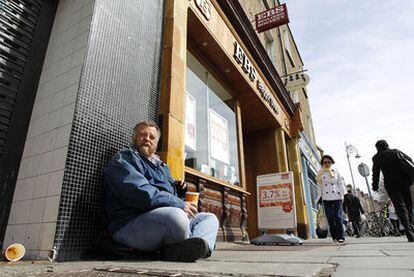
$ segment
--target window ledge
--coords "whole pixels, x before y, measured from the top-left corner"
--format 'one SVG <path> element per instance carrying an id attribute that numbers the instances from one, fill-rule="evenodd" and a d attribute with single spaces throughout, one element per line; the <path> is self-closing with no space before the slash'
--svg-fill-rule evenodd
<path id="1" fill-rule="evenodd" d="M 210 176 L 194 169 L 186 166 L 185 168 L 185 172 L 191 175 L 204 179 L 213 183 L 221 185 L 243 193 L 249 195 L 251 195 L 252 194 L 246 191 L 246 190 L 239 186 L 233 185 L 224 181 L 221 180 L 215 177 Z"/>

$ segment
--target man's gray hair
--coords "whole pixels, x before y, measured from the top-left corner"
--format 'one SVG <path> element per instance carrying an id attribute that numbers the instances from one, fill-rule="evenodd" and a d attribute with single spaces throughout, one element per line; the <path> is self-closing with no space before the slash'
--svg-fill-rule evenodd
<path id="1" fill-rule="evenodd" d="M 159 127 L 155 122 L 151 121 L 142 121 L 138 123 L 137 123 L 133 129 L 132 141 L 134 142 L 135 138 L 137 134 L 138 129 L 144 126 L 147 127 L 152 127 L 156 128 L 158 134 L 158 138 L 162 137 L 161 136 L 161 131 Z"/>

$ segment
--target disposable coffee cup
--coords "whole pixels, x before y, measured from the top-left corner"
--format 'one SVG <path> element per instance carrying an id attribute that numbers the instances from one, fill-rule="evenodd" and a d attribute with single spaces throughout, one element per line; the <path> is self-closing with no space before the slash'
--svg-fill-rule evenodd
<path id="1" fill-rule="evenodd" d="M 22 259 L 25 254 L 25 247 L 21 244 L 17 244 L 17 243 L 9 246 L 5 251 L 5 256 L 8 261 L 13 262 L 20 261 L 18 260 Z"/>
<path id="2" fill-rule="evenodd" d="M 186 192 L 186 202 L 190 202 L 196 206 L 196 207 L 198 206 L 199 194 L 198 192 Z"/>

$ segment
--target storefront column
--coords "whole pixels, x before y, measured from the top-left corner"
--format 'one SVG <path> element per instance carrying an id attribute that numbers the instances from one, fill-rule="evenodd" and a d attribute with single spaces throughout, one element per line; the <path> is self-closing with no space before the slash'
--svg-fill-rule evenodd
<path id="1" fill-rule="evenodd" d="M 276 147 L 278 168 L 278 172 L 286 172 L 289 170 L 287 154 L 286 148 L 285 131 L 281 128 L 277 128 L 275 132 Z"/>
<path id="2" fill-rule="evenodd" d="M 161 74 L 160 116 L 162 127 L 162 136 L 161 141 L 162 150 L 160 153 L 161 158 L 169 165 L 173 177 L 178 178 L 184 178 L 184 149 L 185 145 L 184 136 L 184 116 L 186 73 L 186 52 L 187 30 L 187 18 L 188 0 L 165 0 L 165 7 L 164 29 L 163 52 L 163 62 Z"/>
<path id="3" fill-rule="evenodd" d="M 297 231 L 299 236 L 305 239 L 310 238 L 309 223 L 306 205 L 305 194 L 303 188 L 300 155 L 298 143 L 298 138 L 295 138 L 288 141 L 288 147 L 290 162 L 290 170 L 294 173 L 295 195 L 296 212 L 297 220 Z"/>

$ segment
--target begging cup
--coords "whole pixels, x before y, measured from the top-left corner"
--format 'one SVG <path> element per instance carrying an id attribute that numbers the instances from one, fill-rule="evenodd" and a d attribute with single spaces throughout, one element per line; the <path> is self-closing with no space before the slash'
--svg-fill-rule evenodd
<path id="1" fill-rule="evenodd" d="M 8 261 L 13 262 L 19 261 L 24 256 L 25 252 L 25 247 L 21 244 L 17 244 L 17 243 L 9 246 L 5 251 L 5 256 Z"/>
<path id="2" fill-rule="evenodd" d="M 190 202 L 196 206 L 196 207 L 198 206 L 199 194 L 198 192 L 186 192 L 186 202 Z"/>

